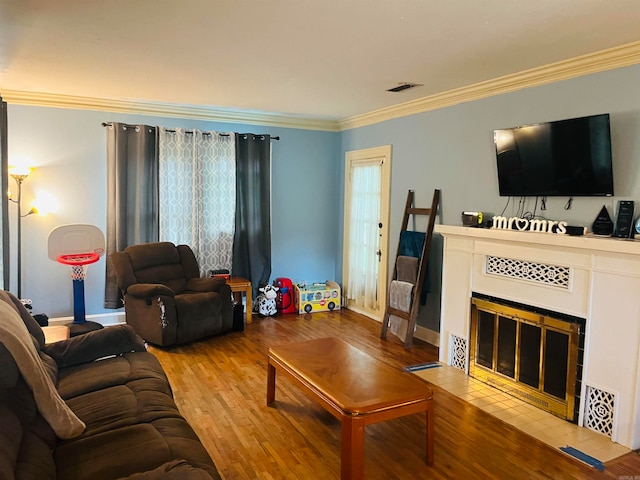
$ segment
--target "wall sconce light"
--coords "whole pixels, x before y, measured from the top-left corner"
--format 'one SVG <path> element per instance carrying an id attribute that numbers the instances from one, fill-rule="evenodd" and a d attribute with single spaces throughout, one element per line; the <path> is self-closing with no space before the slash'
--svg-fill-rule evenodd
<path id="1" fill-rule="evenodd" d="M 12 202 L 17 204 L 17 297 L 21 300 L 21 281 L 22 263 L 21 259 L 22 235 L 22 218 L 32 214 L 38 213 L 37 209 L 33 205 L 26 214 L 22 215 L 22 207 L 21 203 L 22 199 L 22 185 L 25 179 L 31 174 L 33 170 L 31 167 L 21 166 L 10 166 L 8 170 L 11 177 L 16 181 L 18 188 L 17 199 L 13 200 L 9 191 L 9 198 Z"/>

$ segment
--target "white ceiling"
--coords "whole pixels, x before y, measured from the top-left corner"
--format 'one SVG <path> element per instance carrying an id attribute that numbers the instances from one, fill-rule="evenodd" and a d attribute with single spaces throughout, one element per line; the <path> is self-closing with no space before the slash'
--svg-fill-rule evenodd
<path id="1" fill-rule="evenodd" d="M 339 120 L 541 66 L 640 40 L 640 0 L 133 0 L 0 0 L 0 93 L 9 91 L 202 106 L 235 111 L 284 114 L 315 119 Z M 399 94 L 384 91 L 404 81 L 425 85 Z"/>

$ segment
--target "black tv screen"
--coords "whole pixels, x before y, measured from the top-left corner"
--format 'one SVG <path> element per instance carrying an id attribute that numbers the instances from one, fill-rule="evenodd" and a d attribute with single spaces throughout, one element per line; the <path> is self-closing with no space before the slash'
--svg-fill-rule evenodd
<path id="1" fill-rule="evenodd" d="M 613 181 L 609 113 L 585 117 L 523 126 L 494 131 L 500 196 L 613 196 Z"/>

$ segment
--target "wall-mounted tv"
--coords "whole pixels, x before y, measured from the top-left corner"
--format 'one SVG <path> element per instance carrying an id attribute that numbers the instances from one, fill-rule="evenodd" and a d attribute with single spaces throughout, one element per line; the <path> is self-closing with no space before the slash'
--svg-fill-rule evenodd
<path id="1" fill-rule="evenodd" d="M 500 196 L 613 196 L 613 180 L 609 113 L 584 117 L 496 130 L 494 132 Z"/>

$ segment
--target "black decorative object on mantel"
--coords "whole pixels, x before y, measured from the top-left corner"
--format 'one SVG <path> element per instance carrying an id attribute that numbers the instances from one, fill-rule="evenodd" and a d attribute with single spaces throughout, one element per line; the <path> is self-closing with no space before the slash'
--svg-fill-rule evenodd
<path id="1" fill-rule="evenodd" d="M 604 204 L 601 210 L 596 218 L 593 223 L 592 228 L 593 233 L 597 235 L 612 235 L 614 226 L 606 207 Z"/>
<path id="2" fill-rule="evenodd" d="M 620 238 L 629 238 L 633 237 L 634 204 L 634 201 L 628 200 L 618 200 L 616 221 L 613 236 Z"/>

